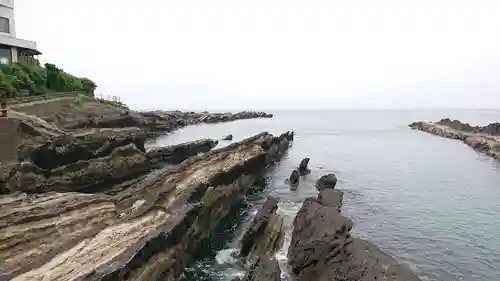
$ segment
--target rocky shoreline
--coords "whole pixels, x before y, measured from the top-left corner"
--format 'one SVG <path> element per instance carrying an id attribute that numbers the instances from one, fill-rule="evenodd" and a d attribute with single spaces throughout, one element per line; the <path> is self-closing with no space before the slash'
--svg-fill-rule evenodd
<path id="1" fill-rule="evenodd" d="M 492 157 L 497 160 L 500 160 L 500 123 L 492 123 L 485 126 L 472 126 L 467 123 L 463 123 L 457 120 L 450 120 L 448 117 L 437 122 L 422 122 L 424 121 L 414 122 L 409 125 L 412 129 L 418 130 L 430 133 L 441 137 L 460 140 L 477 151 Z"/>
<path id="2" fill-rule="evenodd" d="M 90 101 L 77 103 L 67 98 L 55 107 L 44 108 L 45 104 L 21 105 L 10 111 L 8 117 L 0 118 L 2 132 L 9 142 L 0 153 L 0 280 L 62 280 L 73 281 L 112 280 L 179 280 L 191 258 L 224 218 L 235 212 L 234 208 L 254 187 L 262 185 L 263 176 L 286 154 L 294 139 L 294 132 L 285 132 L 277 137 L 265 132 L 215 150 L 218 140 L 201 139 L 166 147 L 145 149 L 147 139 L 191 124 L 224 122 L 254 118 L 269 118 L 273 115 L 261 112 L 220 113 L 167 111 L 136 112 Z M 420 280 L 370 243 L 350 236 L 352 222 L 341 215 L 342 193 L 335 188 L 337 177 L 330 173 L 317 181 L 318 197 L 307 199 L 296 217 L 288 257 L 292 280 Z M 274 255 L 283 246 L 284 230 L 283 218 L 277 213 L 278 199 L 269 197 L 242 237 L 238 257 L 249 270 L 243 280 L 281 280 L 281 270 Z M 288 183 L 296 188 L 301 177 L 309 174 L 309 158 L 304 158 Z M 223 142 L 231 142 L 233 135 L 228 135 Z"/>
<path id="3" fill-rule="evenodd" d="M 311 197 L 306 199 L 293 221 L 292 239 L 288 249 L 288 274 L 291 281 L 314 281 L 318 280 L 331 281 L 341 280 L 350 281 L 394 280 L 417 281 L 421 279 L 406 266 L 399 263 L 393 258 L 368 241 L 351 236 L 350 232 L 353 226 L 353 222 L 341 214 L 343 192 L 335 188 L 336 180 L 332 180 L 335 175 L 329 174 L 319 179 L 316 185 L 319 191 L 317 198 Z M 283 244 L 283 219 L 276 213 L 278 200 L 274 198 L 268 198 L 254 218 L 241 239 L 240 257 L 246 262 L 248 269 L 246 274 L 241 281 L 281 281 L 282 272 L 274 255 Z"/>

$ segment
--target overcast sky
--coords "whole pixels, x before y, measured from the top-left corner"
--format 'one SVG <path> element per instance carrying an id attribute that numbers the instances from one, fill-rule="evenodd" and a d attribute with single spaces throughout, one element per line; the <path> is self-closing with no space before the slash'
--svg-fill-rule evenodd
<path id="1" fill-rule="evenodd" d="M 422 107 L 469 107 L 500 108 L 500 0 L 306 0 L 302 1 L 284 0 L 176 0 L 15 0 L 18 37 L 35 40 L 43 53 L 42 60 L 53 62 L 69 72 L 89 77 L 98 83 L 100 93 L 119 96 L 134 108 L 193 108 L 197 109 L 266 108 L 395 108 Z"/>

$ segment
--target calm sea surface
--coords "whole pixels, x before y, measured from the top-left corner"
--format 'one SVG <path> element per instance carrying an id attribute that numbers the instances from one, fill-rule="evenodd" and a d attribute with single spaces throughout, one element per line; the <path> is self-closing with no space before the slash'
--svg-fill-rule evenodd
<path id="1" fill-rule="evenodd" d="M 264 130 L 276 134 L 293 129 L 296 133 L 295 140 L 287 156 L 269 175 L 267 188 L 264 192 L 251 195 L 242 205 L 239 213 L 225 221 L 214 237 L 205 243 L 205 250 L 198 261 L 187 270 L 185 280 L 229 280 L 242 274 L 242 270 L 230 256 L 235 246 L 241 231 L 255 213 L 265 196 L 271 194 L 281 199 L 280 211 L 289 227 L 304 198 L 317 195 L 313 184 L 323 174 L 334 172 L 340 180 L 337 187 L 345 192 L 343 213 L 355 221 L 354 233 L 369 240 L 408 265 L 425 280 L 453 281 L 460 280 L 500 281 L 500 163 L 478 153 L 459 141 L 446 139 L 421 132 L 412 131 L 407 125 L 413 121 L 420 120 L 436 121 L 443 117 L 455 118 L 474 124 L 483 124 L 500 120 L 500 110 L 465 110 L 345 111 L 275 111 L 275 118 L 236 121 L 229 123 L 188 127 L 159 139 L 155 145 L 168 145 L 206 137 L 220 139 L 228 134 L 233 134 L 235 142 Z M 298 189 L 293 191 L 283 182 L 304 157 L 310 157 L 311 174 L 302 180 Z M 278 256 L 282 264 L 286 263 L 286 244 Z M 219 147 L 230 143 L 222 140 Z"/>

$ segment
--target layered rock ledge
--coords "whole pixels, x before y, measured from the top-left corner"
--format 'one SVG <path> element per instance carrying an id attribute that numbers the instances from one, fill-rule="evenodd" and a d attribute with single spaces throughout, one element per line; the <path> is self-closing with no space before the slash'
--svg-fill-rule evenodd
<path id="1" fill-rule="evenodd" d="M 457 120 L 451 120 L 447 118 L 434 123 L 432 122 L 422 122 L 424 121 L 414 122 L 408 126 L 414 129 L 430 133 L 439 136 L 447 138 L 460 140 L 469 146 L 476 150 L 494 158 L 500 161 L 500 123 L 492 123 L 486 126 L 472 126 L 467 123 L 463 123 Z"/>
<path id="2" fill-rule="evenodd" d="M 353 226 L 353 222 L 342 215 L 340 211 L 342 204 L 342 192 L 336 189 L 326 188 L 321 190 L 317 198 L 310 198 L 306 199 L 294 220 L 292 238 L 288 252 L 288 263 L 291 269 L 290 274 L 293 281 L 336 281 L 340 280 L 349 281 L 366 281 L 381 280 L 404 281 L 416 281 L 421 280 L 405 266 L 400 264 L 392 257 L 384 253 L 374 245 L 367 241 L 351 236 L 350 232 Z"/>
<path id="3" fill-rule="evenodd" d="M 281 271 L 278 262 L 274 256 L 277 251 L 282 247 L 284 236 L 283 218 L 276 213 L 278 206 L 278 199 L 269 197 L 253 219 L 251 223 L 244 233 L 240 242 L 240 247 L 239 254 L 249 268 L 242 281 L 281 281 Z"/>
<path id="4" fill-rule="evenodd" d="M 113 196 L 102 194 L 64 193 L 50 192 L 39 194 L 14 193 L 0 196 L 0 280 L 30 281 L 37 280 L 178 280 L 189 257 L 188 253 L 194 251 L 202 240 L 208 236 L 222 218 L 229 214 L 234 203 L 243 198 L 252 185 L 264 175 L 265 169 L 280 159 L 287 149 L 292 135 L 288 132 L 276 138 L 266 132 L 226 147 L 208 152 L 203 155 L 191 157 L 173 168 L 138 183 Z"/>

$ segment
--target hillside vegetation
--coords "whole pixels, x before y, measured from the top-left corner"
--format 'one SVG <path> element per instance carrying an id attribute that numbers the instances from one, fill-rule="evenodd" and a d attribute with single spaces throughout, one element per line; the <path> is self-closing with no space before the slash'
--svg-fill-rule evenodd
<path id="1" fill-rule="evenodd" d="M 22 90 L 27 90 L 30 95 L 41 95 L 49 93 L 62 92 L 77 92 L 93 96 L 96 85 L 93 81 L 87 78 L 82 78 L 74 76 L 57 67 L 56 65 L 47 63 L 43 67 L 27 65 L 19 63 L 11 65 L 0 65 L 0 89 L 5 89 L 9 98 L 17 97 Z"/>

